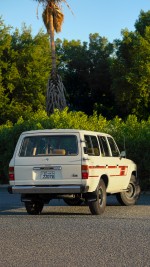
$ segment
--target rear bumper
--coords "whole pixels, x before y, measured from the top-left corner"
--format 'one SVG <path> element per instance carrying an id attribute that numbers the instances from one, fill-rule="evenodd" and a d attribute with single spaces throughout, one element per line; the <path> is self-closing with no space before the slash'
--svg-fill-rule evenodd
<path id="1" fill-rule="evenodd" d="M 69 194 L 84 193 L 88 192 L 88 188 L 87 186 L 75 185 L 67 185 L 63 186 L 8 186 L 8 192 L 12 194 L 18 193 L 23 194 Z"/>

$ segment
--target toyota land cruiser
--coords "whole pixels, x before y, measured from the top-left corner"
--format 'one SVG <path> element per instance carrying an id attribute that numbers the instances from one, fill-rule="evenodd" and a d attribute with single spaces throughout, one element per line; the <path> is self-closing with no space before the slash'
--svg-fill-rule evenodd
<path id="1" fill-rule="evenodd" d="M 41 214 L 44 204 L 48 204 L 51 199 L 58 198 L 63 198 L 68 205 L 80 205 L 83 201 L 89 205 L 91 213 L 97 215 L 104 212 L 106 205 L 106 196 L 110 194 L 115 194 L 118 200 L 121 205 L 132 205 L 136 203 L 140 193 L 140 189 L 137 177 L 137 168 L 134 162 L 125 158 L 125 152 L 120 153 L 116 143 L 111 135 L 104 133 L 82 130 L 64 129 L 54 129 L 50 130 L 39 130 L 24 132 L 21 135 L 16 146 L 13 157 L 10 162 L 9 171 L 10 186 L 8 188 L 9 193 L 17 193 L 21 194 L 21 201 L 25 203 L 26 210 L 30 214 Z"/>

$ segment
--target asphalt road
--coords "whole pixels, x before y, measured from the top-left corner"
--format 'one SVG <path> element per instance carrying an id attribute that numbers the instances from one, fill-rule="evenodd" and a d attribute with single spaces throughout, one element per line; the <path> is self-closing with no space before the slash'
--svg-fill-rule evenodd
<path id="1" fill-rule="evenodd" d="M 100 216 L 95 216 L 91 215 L 88 206 L 73 207 L 69 207 L 61 200 L 51 201 L 49 206 L 45 206 L 41 215 L 35 216 L 27 215 L 26 211 L 23 205 L 20 201 L 19 195 L 11 195 L 7 193 L 6 189 L 2 188 L 0 191 L 0 267 L 34 266 L 74 267 L 82 266 L 91 267 L 103 266 L 110 267 L 135 267 L 150 267 L 150 195 L 142 195 L 136 206 L 122 207 L 117 203 L 115 197 L 108 197 L 107 206 L 104 214 Z"/>

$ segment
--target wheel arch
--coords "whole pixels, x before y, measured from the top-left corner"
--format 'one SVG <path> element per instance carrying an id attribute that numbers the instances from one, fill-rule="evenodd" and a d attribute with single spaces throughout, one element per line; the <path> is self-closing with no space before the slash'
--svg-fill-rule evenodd
<path id="1" fill-rule="evenodd" d="M 103 175 L 100 177 L 100 181 L 102 179 L 104 181 L 106 189 L 107 189 L 109 180 L 108 181 L 108 177 L 105 173 L 105 175 Z"/>
<path id="2" fill-rule="evenodd" d="M 131 175 L 130 181 L 133 177 L 135 177 L 136 183 L 139 184 L 140 184 L 140 182 L 139 178 L 137 174 L 137 171 L 136 170 L 132 172 Z"/>
<path id="3" fill-rule="evenodd" d="M 136 179 L 137 177 L 137 173 L 135 169 L 133 172 L 132 170 L 131 177 L 133 175 Z"/>

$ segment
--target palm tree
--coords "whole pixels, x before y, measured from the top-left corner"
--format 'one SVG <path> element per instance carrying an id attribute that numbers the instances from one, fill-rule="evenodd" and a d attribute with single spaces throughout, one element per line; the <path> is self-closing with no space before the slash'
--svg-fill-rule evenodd
<path id="1" fill-rule="evenodd" d="M 67 5 L 69 7 L 66 1 L 67 0 L 34 0 L 37 1 L 43 4 L 43 8 L 44 8 L 42 16 L 45 26 L 50 37 L 51 54 L 52 58 L 52 69 L 50 77 L 48 81 L 47 89 L 46 106 L 46 110 L 48 115 L 49 115 L 54 112 L 55 107 L 56 108 L 60 110 L 62 110 L 66 107 L 65 90 L 61 77 L 60 77 L 57 72 L 56 59 L 55 44 L 54 37 L 55 30 L 57 33 L 61 31 L 61 27 L 63 22 L 64 16 L 61 10 L 60 4 L 64 1 Z"/>

